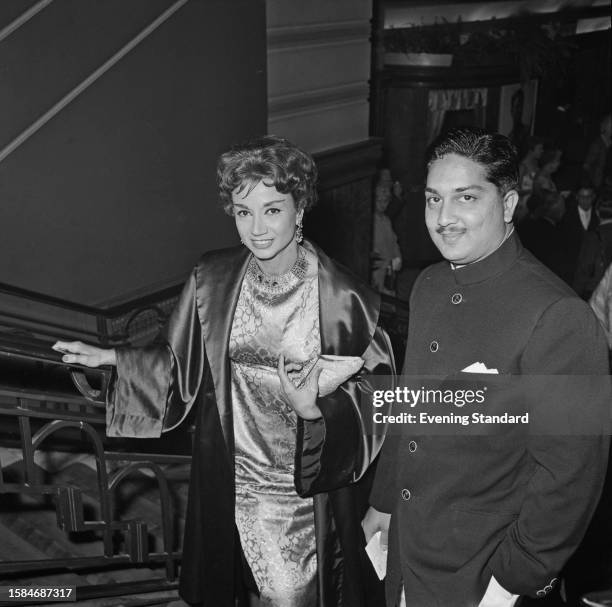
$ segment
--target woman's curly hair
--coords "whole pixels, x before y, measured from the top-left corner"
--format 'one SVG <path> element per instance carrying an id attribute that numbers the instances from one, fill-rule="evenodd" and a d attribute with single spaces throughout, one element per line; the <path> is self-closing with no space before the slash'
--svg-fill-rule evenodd
<path id="1" fill-rule="evenodd" d="M 316 203 L 317 197 L 316 187 L 317 179 L 317 169 L 312 157 L 286 139 L 270 135 L 235 146 L 220 156 L 217 167 L 217 180 L 221 202 L 226 213 L 233 215 L 232 193 L 236 191 L 240 193 L 246 189 L 247 193 L 261 181 L 270 186 L 274 186 L 281 194 L 292 194 L 297 210 L 308 210 Z"/>

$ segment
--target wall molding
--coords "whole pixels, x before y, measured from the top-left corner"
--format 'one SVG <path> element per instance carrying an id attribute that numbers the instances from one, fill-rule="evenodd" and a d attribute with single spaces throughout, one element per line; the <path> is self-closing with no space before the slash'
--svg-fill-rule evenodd
<path id="1" fill-rule="evenodd" d="M 281 52 L 303 48 L 325 47 L 368 42 L 371 34 L 371 26 L 369 21 L 357 20 L 290 26 L 273 27 L 267 29 L 268 53 Z"/>
<path id="2" fill-rule="evenodd" d="M 119 62 L 143 41 L 176 13 L 181 8 L 190 0 L 176 0 L 172 5 L 152 21 L 101 65 L 91 73 L 49 109 L 40 116 L 0 151 L 0 162 L 4 161 L 11 153 L 17 149 L 79 96 Z"/>
<path id="3" fill-rule="evenodd" d="M 286 113 L 274 116 L 269 116 L 268 120 L 268 124 L 285 121 L 294 118 L 299 118 L 310 115 L 314 115 L 349 107 L 363 105 L 367 105 L 367 99 L 365 99 L 340 102 L 326 105 L 322 105 Z"/>
<path id="4" fill-rule="evenodd" d="M 306 236 L 311 238 L 321 246 L 325 252 L 349 268 L 363 280 L 367 282 L 369 277 L 373 214 L 372 216 L 373 185 L 374 179 L 382 153 L 382 139 L 368 138 L 353 144 L 330 149 L 314 154 L 319 173 L 319 186 L 320 202 L 306 215 L 304 227 Z"/>
<path id="5" fill-rule="evenodd" d="M 29 9 L 19 16 L 6 26 L 0 30 L 0 42 L 7 38 L 20 28 L 41 11 L 52 3 L 54 0 L 41 0 L 29 8 Z"/>
<path id="6" fill-rule="evenodd" d="M 269 122 L 283 118 L 301 115 L 324 109 L 328 109 L 358 102 L 366 102 L 369 94 L 369 85 L 365 82 L 356 82 L 287 94 L 272 96 L 268 97 L 268 108 Z"/>
<path id="7" fill-rule="evenodd" d="M 324 191 L 337 187 L 344 184 L 373 177 L 376 173 L 382 154 L 383 138 L 371 137 L 365 140 L 356 143 L 318 152 L 313 155 L 319 172 L 319 190 Z"/>

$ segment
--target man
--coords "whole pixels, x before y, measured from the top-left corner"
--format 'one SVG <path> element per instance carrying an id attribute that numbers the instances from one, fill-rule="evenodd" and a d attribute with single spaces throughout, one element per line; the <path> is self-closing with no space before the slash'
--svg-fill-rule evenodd
<path id="1" fill-rule="evenodd" d="M 564 242 L 566 262 L 568 274 L 567 281 L 583 299 L 588 300 L 595 287 L 601 279 L 605 270 L 605 262 L 603 258 L 603 249 L 599 233 L 599 217 L 595 209 L 596 192 L 590 183 L 584 182 L 577 191 L 575 199 L 568 201 L 566 213 L 560 223 L 560 228 Z"/>
<path id="2" fill-rule="evenodd" d="M 532 193 L 534 180 L 539 168 L 539 161 L 543 154 L 544 150 L 542 139 L 535 137 L 528 138 L 527 150 L 524 157 L 519 164 L 519 201 L 515 210 L 514 218 L 515 224 L 520 222 L 528 215 L 528 201 Z"/>
<path id="3" fill-rule="evenodd" d="M 513 124 L 512 129 L 508 135 L 510 139 L 514 144 L 521 154 L 525 152 L 525 148 L 529 137 L 529 127 L 522 122 L 524 108 L 525 94 L 522 88 L 521 88 L 514 92 L 511 98 L 511 113 Z"/>
<path id="4" fill-rule="evenodd" d="M 584 162 L 583 169 L 594 186 L 599 190 L 604 186 L 606 178 L 606 170 L 609 170 L 609 152 L 612 140 L 612 114 L 606 114 L 600 122 L 600 134 L 590 145 Z"/>
<path id="5" fill-rule="evenodd" d="M 369 511 L 363 523 L 367 540 L 378 530 L 389 533 L 389 553 L 386 579 L 387 607 L 405 603 L 414 607 L 497 607 L 514 605 L 519 595 L 546 596 L 557 586 L 563 565 L 579 543 L 598 500 L 606 468 L 608 436 L 533 436 L 512 431 L 494 436 L 411 436 L 411 425 L 404 425 L 395 440 L 387 439 L 378 468 Z M 427 268 L 416 281 L 411 298 L 411 315 L 404 376 L 452 376 L 475 366 L 503 375 L 598 375 L 607 382 L 607 356 L 605 340 L 592 312 L 568 287 L 523 248 L 512 227 L 512 215 L 518 198 L 516 149 L 506 137 L 468 128 L 451 131 L 436 144 L 429 159 L 426 192 L 426 223 L 431 236 L 446 261 Z M 608 387 L 588 395 L 569 393 L 563 395 L 571 410 L 586 415 L 594 405 L 609 406 Z M 558 406 L 546 393 L 530 394 L 546 406 Z"/>
<path id="6" fill-rule="evenodd" d="M 583 183 L 576 192 L 576 196 L 568 201 L 567 211 L 563 219 L 562 226 L 569 246 L 578 251 L 581 245 L 584 234 L 588 231 L 592 231 L 596 230 L 599 224 L 599 218 L 595 210 L 594 205 L 596 198 L 596 194 L 594 189 L 590 183 Z"/>

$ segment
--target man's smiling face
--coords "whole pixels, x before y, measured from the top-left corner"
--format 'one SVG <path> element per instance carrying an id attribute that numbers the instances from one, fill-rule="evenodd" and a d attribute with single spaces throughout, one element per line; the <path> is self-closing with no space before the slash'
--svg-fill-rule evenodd
<path id="1" fill-rule="evenodd" d="M 514 189 L 502 196 L 497 186 L 488 180 L 485 169 L 482 165 L 461 155 L 450 153 L 432 162 L 429 167 L 425 192 L 426 200 L 425 219 L 431 238 L 446 260 L 458 265 L 462 265 L 474 262 L 487 256 L 497 248 L 504 238 L 507 224 L 511 222 L 513 213 L 518 197 Z"/>

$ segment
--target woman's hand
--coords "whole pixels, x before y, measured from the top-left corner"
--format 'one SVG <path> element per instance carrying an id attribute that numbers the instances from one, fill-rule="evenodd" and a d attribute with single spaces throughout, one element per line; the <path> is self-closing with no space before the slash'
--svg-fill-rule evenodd
<path id="1" fill-rule="evenodd" d="M 367 544 L 376 532 L 381 531 L 380 544 L 382 549 L 386 550 L 388 546 L 388 531 L 390 522 L 391 514 L 381 512 L 370 506 L 362 522 L 362 526 Z"/>
<path id="2" fill-rule="evenodd" d="M 115 349 L 105 349 L 83 343 L 79 341 L 69 342 L 58 341 L 51 347 L 56 351 L 63 353 L 62 361 L 68 363 L 74 363 L 90 367 L 97 367 L 103 365 L 116 365 L 116 353 Z"/>
<path id="3" fill-rule="evenodd" d="M 281 389 L 288 402 L 298 415 L 304 419 L 311 420 L 317 419 L 321 417 L 321 413 L 320 408 L 316 405 L 316 401 L 318 393 L 318 381 L 322 368 L 317 365 L 308 375 L 302 384 L 296 386 L 290 378 L 288 374 L 298 371 L 301 367 L 294 363 L 290 363 L 285 367 L 284 355 L 280 354 L 277 371 L 280 381 Z"/>

